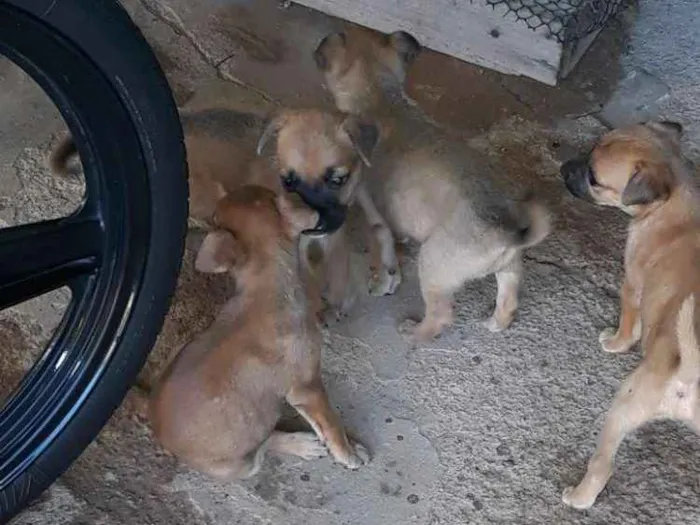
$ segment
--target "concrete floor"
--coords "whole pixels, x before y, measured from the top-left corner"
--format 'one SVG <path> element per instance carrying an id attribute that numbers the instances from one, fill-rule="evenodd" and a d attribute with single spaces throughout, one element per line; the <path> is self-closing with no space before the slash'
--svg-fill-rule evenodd
<path id="1" fill-rule="evenodd" d="M 493 278 L 470 284 L 459 294 L 456 325 L 435 344 L 410 351 L 395 330 L 402 318 L 421 312 L 412 246 L 404 254 L 405 282 L 396 296 L 378 299 L 362 296 L 348 318 L 325 333 L 324 366 L 326 385 L 348 428 L 370 447 L 373 463 L 352 473 L 325 459 L 307 463 L 287 458 L 270 458 L 262 472 L 249 482 L 218 484 L 178 464 L 155 445 L 146 427 L 133 421 L 127 409 L 120 410 L 89 449 L 43 498 L 13 522 L 17 525 L 153 525 L 504 524 L 688 524 L 700 522 L 700 438 L 675 423 L 654 423 L 633 434 L 620 448 L 616 472 L 595 507 L 584 514 L 561 505 L 560 491 L 580 478 L 615 389 L 641 358 L 638 351 L 623 355 L 603 354 L 596 341 L 600 329 L 615 324 L 626 219 L 614 211 L 593 208 L 568 196 L 558 176 L 559 161 L 587 146 L 604 128 L 595 117 L 635 67 L 634 30 L 627 29 L 636 14 L 628 12 L 606 30 L 571 78 L 554 90 L 523 78 L 506 77 L 426 51 L 411 76 L 409 92 L 439 124 L 461 131 L 467 140 L 501 162 L 504 177 L 523 186 L 536 186 L 556 214 L 556 230 L 545 243 L 527 253 L 525 284 L 518 318 L 510 330 L 494 336 L 479 325 L 491 309 L 496 295 Z M 205 0 L 196 3 L 186 0 L 123 0 L 156 51 L 181 105 L 222 104 L 265 112 L 276 105 L 329 104 L 309 55 L 320 37 L 343 23 L 294 5 L 284 9 L 274 1 Z M 37 88 L 8 63 L 0 63 L 0 220 L 4 226 L 69 212 L 83 190 L 78 179 L 58 180 L 44 170 L 45 158 L 64 127 L 59 117 Z M 174 303 L 144 375 L 153 378 L 171 352 L 206 325 L 229 291 L 226 279 L 195 274 L 192 264 L 197 238 L 191 238 Z M 34 359 L 69 299 L 61 291 L 3 313 L 0 319 L 0 384 L 4 395 Z M 660 105 L 646 107 L 669 116 L 689 100 L 689 82 L 675 96 L 672 70 Z M 364 289 L 366 261 L 359 243 L 355 255 L 358 288 Z M 687 117 L 692 142 L 699 124 Z"/>

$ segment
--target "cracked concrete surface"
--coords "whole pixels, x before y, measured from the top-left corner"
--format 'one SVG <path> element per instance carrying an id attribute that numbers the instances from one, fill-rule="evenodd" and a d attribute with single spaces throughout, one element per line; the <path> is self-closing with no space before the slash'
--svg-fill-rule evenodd
<path id="1" fill-rule="evenodd" d="M 504 178 L 519 186 L 536 186 L 556 215 L 555 231 L 546 242 L 526 254 L 526 276 L 518 318 L 510 330 L 494 336 L 479 325 L 494 303 L 495 285 L 492 279 L 471 283 L 458 295 L 456 325 L 437 342 L 410 351 L 396 332 L 398 322 L 422 308 L 416 281 L 415 246 L 404 248 L 405 282 L 396 296 L 377 299 L 362 295 L 348 318 L 325 331 L 324 376 L 330 394 L 350 432 L 366 443 L 374 456 L 371 464 L 356 472 L 345 471 L 327 459 L 310 462 L 271 456 L 257 478 L 238 483 L 219 484 L 185 468 L 154 444 L 147 429 L 122 408 L 80 459 L 39 501 L 15 520 L 18 525 L 150 524 L 157 525 L 395 524 L 688 524 L 700 522 L 700 438 L 675 423 L 652 423 L 627 439 L 620 450 L 615 474 L 594 508 L 582 514 L 560 504 L 561 490 L 581 477 L 606 410 L 619 383 L 641 358 L 637 350 L 626 355 L 605 355 L 596 343 L 599 330 L 615 323 L 626 220 L 615 211 L 592 208 L 569 197 L 558 177 L 558 162 L 590 144 L 603 127 L 594 117 L 616 91 L 617 83 L 636 67 L 648 70 L 670 88 L 669 102 L 657 109 L 666 117 L 683 119 L 694 135 L 700 121 L 692 103 L 700 100 L 697 84 L 650 50 L 659 13 L 645 13 L 643 5 L 636 22 L 629 14 L 604 32 L 572 77 L 555 90 L 526 79 L 507 77 L 426 51 L 411 74 L 409 91 L 432 120 L 461 132 L 470 143 L 501 162 Z M 191 106 L 224 105 L 264 113 L 279 104 L 329 104 L 309 54 L 320 37 L 344 23 L 295 5 L 283 9 L 274 0 L 122 0 L 155 49 L 179 103 Z M 0 220 L 4 226 L 70 212 L 83 191 L 79 179 L 52 179 L 43 167 L 49 150 L 63 131 L 61 119 L 36 87 L 7 62 L 0 62 Z M 191 235 L 174 303 L 143 376 L 155 377 L 171 352 L 207 324 L 231 291 L 225 277 L 198 275 L 192 268 L 198 237 Z M 0 395 L 5 395 L 38 354 L 70 298 L 61 290 L 1 314 L 0 341 L 6 350 L 0 358 Z M 363 291 L 367 264 L 358 235 L 353 276 Z M 668 7 L 668 20 L 679 20 Z"/>

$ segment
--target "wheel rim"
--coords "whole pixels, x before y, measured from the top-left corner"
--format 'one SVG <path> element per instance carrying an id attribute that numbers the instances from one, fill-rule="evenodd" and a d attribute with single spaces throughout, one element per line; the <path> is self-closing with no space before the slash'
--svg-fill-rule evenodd
<path id="1" fill-rule="evenodd" d="M 147 258 L 151 224 L 149 184 L 142 146 L 128 111 L 128 94 L 112 87 L 118 79 L 108 80 L 94 63 L 49 26 L 11 6 L 0 4 L 0 52 L 28 73 L 45 91 L 61 112 L 78 147 L 85 174 L 86 194 L 81 208 L 70 217 L 0 230 L 0 309 L 67 285 L 72 293 L 70 305 L 44 352 L 0 409 L 0 490 L 9 484 L 45 450 L 83 404 L 112 358 L 139 291 Z"/>

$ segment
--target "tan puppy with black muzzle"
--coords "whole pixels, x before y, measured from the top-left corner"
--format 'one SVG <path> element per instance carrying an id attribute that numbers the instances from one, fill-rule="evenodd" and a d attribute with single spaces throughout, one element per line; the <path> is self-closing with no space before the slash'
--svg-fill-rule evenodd
<path id="1" fill-rule="evenodd" d="M 191 223 L 200 228 L 208 229 L 218 201 L 227 194 L 246 184 L 260 185 L 281 194 L 286 190 L 299 193 L 307 204 L 320 213 L 319 223 L 302 237 L 302 242 L 309 244 L 313 236 L 323 252 L 323 262 L 317 275 L 320 285 L 327 287 L 327 299 L 333 313 L 339 315 L 348 309 L 353 299 L 353 291 L 349 281 L 349 243 L 344 225 L 346 208 L 352 204 L 356 187 L 361 178 L 362 165 L 369 162 L 377 137 L 377 127 L 371 122 L 335 111 L 330 112 L 314 109 L 281 110 L 268 120 L 253 114 L 222 108 L 180 110 L 188 159 Z M 56 148 L 50 158 L 51 169 L 57 173 L 67 173 L 69 159 L 77 152 L 71 137 L 67 137 Z M 278 137 L 275 147 L 263 148 L 273 137 Z"/>
<path id="2" fill-rule="evenodd" d="M 283 110 L 270 119 L 257 145 L 258 154 L 263 155 L 270 140 L 276 138 L 276 145 L 271 164 L 285 191 L 298 194 L 309 207 L 320 213 L 319 222 L 314 229 L 306 232 L 301 239 L 305 265 L 309 266 L 310 243 L 315 242 L 319 244 L 324 254 L 324 263 L 320 267 L 326 273 L 320 275 L 328 287 L 328 301 L 336 316 L 346 312 L 354 296 L 350 282 L 350 256 L 349 243 L 345 222 L 348 208 L 355 203 L 362 184 L 363 166 L 369 166 L 371 156 L 378 138 L 378 127 L 369 120 L 337 112 Z"/>
<path id="3" fill-rule="evenodd" d="M 522 250 L 540 243 L 550 232 L 550 220 L 547 211 L 533 200 L 515 198 L 495 186 L 499 171 L 492 168 L 487 160 L 461 140 L 428 123 L 419 109 L 404 96 L 403 88 L 407 70 L 421 50 L 413 36 L 401 31 L 386 35 L 355 28 L 347 33 L 335 33 L 324 38 L 313 55 L 339 110 L 361 116 L 370 116 L 380 123 L 380 140 L 364 177 L 367 206 L 378 217 L 385 217 L 396 236 L 411 238 L 421 244 L 418 265 L 421 291 L 426 307 L 425 317 L 417 326 L 409 320 L 401 328 L 410 330 L 411 340 L 428 340 L 440 333 L 453 319 L 453 295 L 467 281 L 495 274 L 498 286 L 495 312 L 485 324 L 490 330 L 499 331 L 508 327 L 515 315 L 522 276 Z M 395 260 L 393 236 L 377 226 L 385 271 L 391 270 Z"/>
<path id="4" fill-rule="evenodd" d="M 567 187 L 574 196 L 602 205 L 617 207 L 631 216 L 624 264 L 625 272 L 620 294 L 620 318 L 618 327 L 605 329 L 598 337 L 604 351 L 614 353 L 626 352 L 640 340 L 644 356 L 640 365 L 623 383 L 612 404 L 585 476 L 578 486 L 567 488 L 562 495 L 564 503 L 579 509 L 590 508 L 611 476 L 615 453 L 625 436 L 648 421 L 665 418 L 683 421 L 700 434 L 700 399 L 698 389 L 700 378 L 700 350 L 697 339 L 700 317 L 696 304 L 700 288 L 700 194 L 695 173 L 680 151 L 681 125 L 670 122 L 650 122 L 613 131 L 604 136 L 589 155 L 566 163 L 560 168 Z"/>
<path id="5" fill-rule="evenodd" d="M 201 272 L 234 274 L 238 288 L 236 295 L 224 306 L 211 326 L 183 348 L 163 374 L 150 399 L 150 417 L 154 433 L 164 447 L 193 468 L 222 480 L 251 477 L 259 470 L 266 451 L 286 453 L 309 459 L 324 456 L 327 448 L 336 461 L 354 470 L 369 460 L 362 444 L 349 442 L 338 416 L 330 405 L 321 378 L 321 337 L 310 305 L 307 287 L 298 270 L 298 235 L 318 222 L 318 214 L 303 206 L 293 206 L 287 198 L 262 187 L 248 186 L 236 190 L 219 202 L 214 219 L 217 228 L 207 235 L 196 258 L 196 268 Z M 314 432 L 282 432 L 275 429 L 285 400 L 308 421 Z"/>

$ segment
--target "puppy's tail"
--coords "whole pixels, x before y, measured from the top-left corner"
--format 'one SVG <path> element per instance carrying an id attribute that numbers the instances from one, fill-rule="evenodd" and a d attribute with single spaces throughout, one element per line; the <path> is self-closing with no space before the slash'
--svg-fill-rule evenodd
<path id="1" fill-rule="evenodd" d="M 678 341 L 680 357 L 680 365 L 678 370 L 676 376 L 681 383 L 686 384 L 696 383 L 700 377 L 700 350 L 695 329 L 695 298 L 692 293 L 684 301 L 679 311 L 676 324 L 676 330 Z"/>
<path id="2" fill-rule="evenodd" d="M 74 142 L 71 136 L 68 135 L 62 139 L 49 157 L 49 167 L 53 173 L 64 176 L 68 174 L 68 170 L 67 166 L 69 160 L 72 156 L 77 154 L 77 150 Z"/>
<path id="3" fill-rule="evenodd" d="M 529 220 L 528 226 L 520 230 L 519 235 L 520 236 L 519 243 L 522 247 L 529 247 L 534 246 L 540 243 L 550 234 L 552 228 L 551 221 L 551 215 L 547 208 L 535 199 L 533 195 L 529 194 L 522 200 L 522 205 Z"/>

